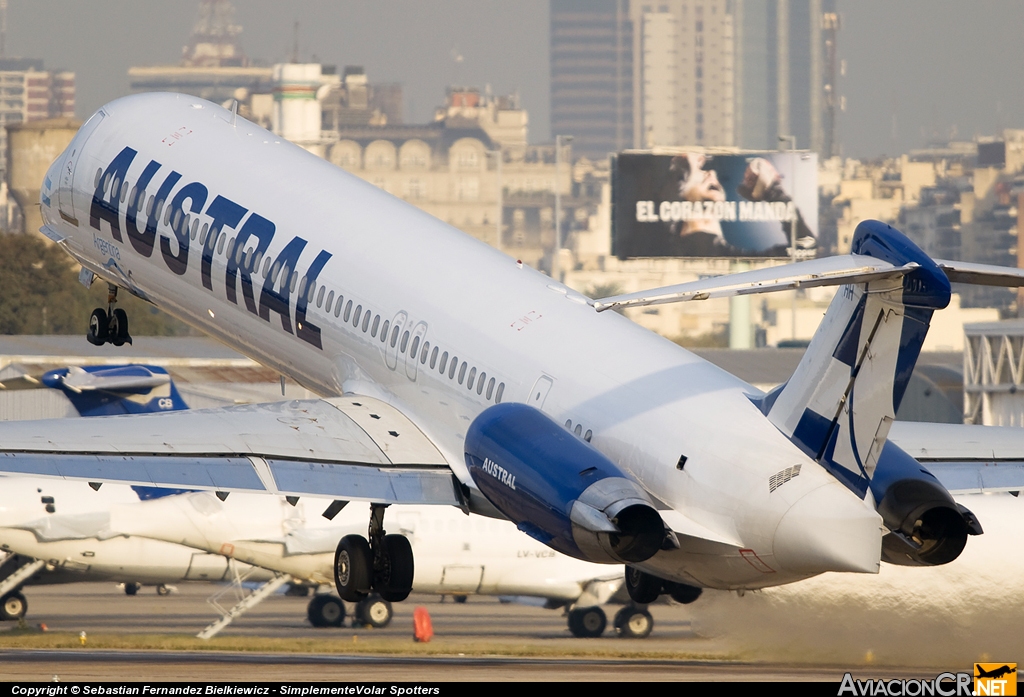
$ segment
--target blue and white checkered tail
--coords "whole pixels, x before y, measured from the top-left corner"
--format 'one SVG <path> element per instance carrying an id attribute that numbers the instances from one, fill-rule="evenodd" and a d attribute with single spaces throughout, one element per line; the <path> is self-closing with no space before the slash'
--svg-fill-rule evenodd
<path id="1" fill-rule="evenodd" d="M 766 398 L 764 406 L 769 419 L 799 447 L 862 497 L 866 495 L 869 483 L 924 342 L 933 310 L 944 308 L 950 300 L 950 284 L 944 272 L 902 233 L 878 221 L 867 221 L 857 226 L 851 253 L 876 257 L 900 267 L 913 262 L 919 266 L 909 273 L 840 287 L 795 373 L 783 387 Z"/>

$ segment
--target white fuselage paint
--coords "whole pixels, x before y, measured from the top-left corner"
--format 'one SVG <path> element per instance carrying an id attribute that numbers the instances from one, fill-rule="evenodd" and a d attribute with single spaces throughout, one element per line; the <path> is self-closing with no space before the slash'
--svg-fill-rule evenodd
<path id="1" fill-rule="evenodd" d="M 386 400 L 410 417 L 438 447 L 455 473 L 479 497 L 465 466 L 463 450 L 467 426 L 495 399 L 468 388 L 458 372 L 452 377 L 375 338 L 311 301 L 306 318 L 322 330 L 322 350 L 295 336 L 296 292 L 290 298 L 291 333 L 272 311 L 268 321 L 248 311 L 239 286 L 236 304 L 226 295 L 226 253 L 213 254 L 212 291 L 202 285 L 199 239 L 192 241 L 183 275 L 172 272 L 160 250 L 161 238 L 175 254 L 174 234 L 161 214 L 152 256 L 140 256 L 124 234 L 126 203 L 119 204 L 122 241 L 115 240 L 108 222 L 90 226 L 89 213 L 97 177 L 126 146 L 138 151 L 125 179 L 133 187 L 151 160 L 162 164 L 146 191 L 151 196 L 172 170 L 182 175 L 167 198 L 194 181 L 209 188 L 207 204 L 220 194 L 250 211 L 227 235 L 231 239 L 254 213 L 273 222 L 277 230 L 267 254 L 275 259 L 296 235 L 308 241 L 297 266 L 302 276 L 322 249 L 332 255 L 317 279 L 321 286 L 406 331 L 453 357 L 504 385 L 502 400 L 534 404 L 555 420 L 593 433 L 592 444 L 636 479 L 665 509 L 665 521 L 681 534 L 681 549 L 661 552 L 640 567 L 665 578 L 719 588 L 774 586 L 828 570 L 877 571 L 881 533 L 878 515 L 794 446 L 747 398 L 760 393 L 749 385 L 615 313 L 597 313 L 579 294 L 396 198 L 215 105 L 186 95 L 152 94 L 117 99 L 92 118 L 51 169 L 41 195 L 44 224 L 82 265 L 148 299 L 160 308 L 323 395 L 362 394 Z M 769 477 L 796 464 L 804 464 L 800 475 L 770 493 Z M 686 534 L 690 525 L 728 543 L 712 543 Z M 264 279 L 261 268 L 252 278 L 257 304 Z M 211 222 L 203 208 L 198 227 Z M 686 517 L 682 530 L 673 520 Z"/>

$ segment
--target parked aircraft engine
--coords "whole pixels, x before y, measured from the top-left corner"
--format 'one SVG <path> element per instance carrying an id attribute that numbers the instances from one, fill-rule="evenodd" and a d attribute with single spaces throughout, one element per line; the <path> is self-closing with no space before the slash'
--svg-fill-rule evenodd
<path id="1" fill-rule="evenodd" d="M 607 563 L 636 563 L 651 558 L 667 540 L 667 529 L 645 490 L 600 452 L 535 408 L 521 403 L 507 403 L 493 406 L 481 413 L 470 426 L 466 438 L 466 460 L 471 476 L 489 501 L 528 535 L 561 552 L 583 560 Z"/>
<path id="2" fill-rule="evenodd" d="M 893 564 L 911 566 L 931 566 L 945 564 L 955 560 L 964 549 L 968 535 L 982 535 L 982 529 L 976 517 L 965 507 L 955 502 L 950 494 L 934 476 L 911 456 L 890 441 L 884 447 L 872 480 L 871 487 L 878 511 L 890 532 L 882 538 L 882 559 Z"/>

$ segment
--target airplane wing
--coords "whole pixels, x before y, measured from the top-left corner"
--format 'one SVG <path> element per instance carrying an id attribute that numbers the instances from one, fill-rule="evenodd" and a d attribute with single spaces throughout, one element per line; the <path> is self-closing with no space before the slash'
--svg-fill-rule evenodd
<path id="1" fill-rule="evenodd" d="M 896 421 L 891 427 L 889 439 L 921 463 L 953 494 L 1017 491 L 1024 490 L 1024 428 L 973 425 L 921 423 Z"/>
<path id="2" fill-rule="evenodd" d="M 317 496 L 384 503 L 450 504 L 465 507 L 460 486 L 440 452 L 407 417 L 386 403 L 365 396 L 328 399 L 304 400 L 152 414 L 0 423 L 0 470 L 6 473 L 225 492 L 238 491 Z"/>

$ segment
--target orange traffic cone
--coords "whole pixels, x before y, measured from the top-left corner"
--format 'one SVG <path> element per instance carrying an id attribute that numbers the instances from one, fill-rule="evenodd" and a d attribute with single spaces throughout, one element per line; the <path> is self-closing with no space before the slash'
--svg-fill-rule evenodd
<path id="1" fill-rule="evenodd" d="M 414 641 L 426 643 L 430 641 L 433 636 L 432 623 L 429 613 L 425 607 L 419 606 L 414 611 Z"/>

